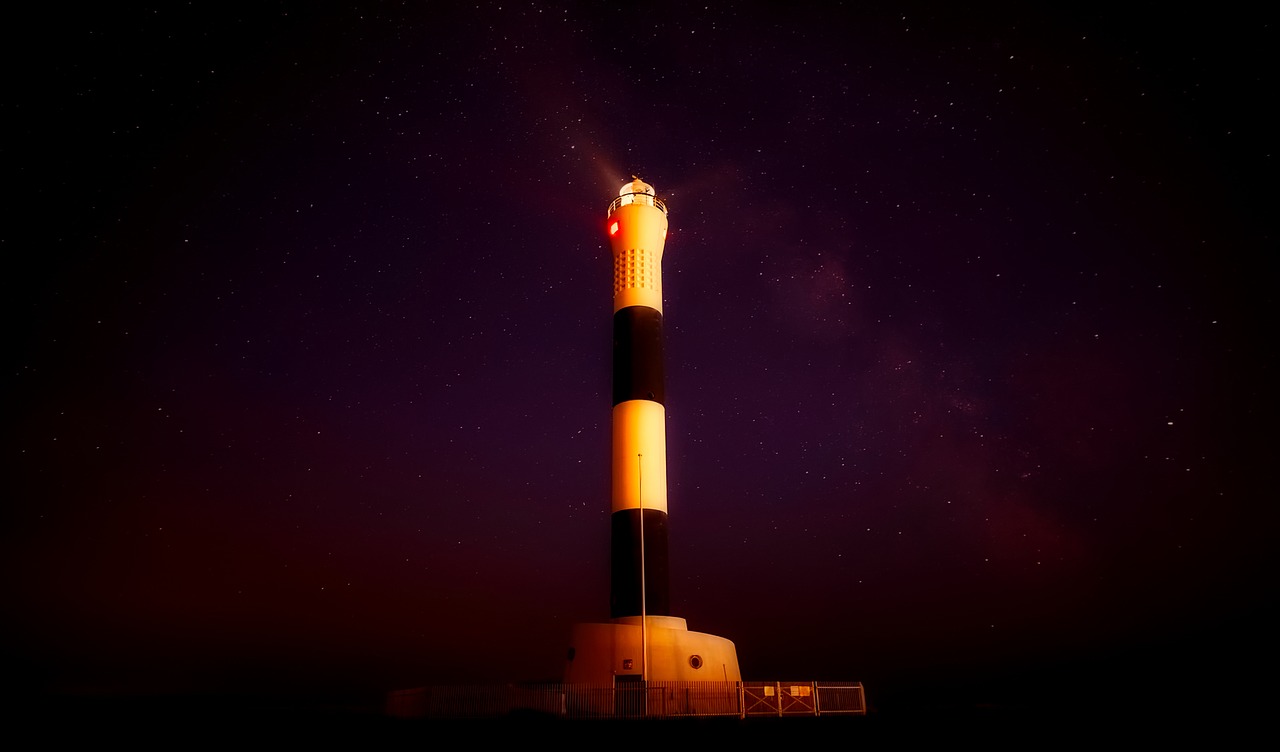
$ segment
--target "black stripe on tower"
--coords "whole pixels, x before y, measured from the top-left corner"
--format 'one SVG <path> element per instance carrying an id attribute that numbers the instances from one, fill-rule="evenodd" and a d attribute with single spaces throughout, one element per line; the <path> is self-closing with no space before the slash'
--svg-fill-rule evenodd
<path id="1" fill-rule="evenodd" d="M 611 515 L 611 618 L 642 615 L 670 615 L 668 555 L 668 515 L 661 509 L 632 509 L 616 511 Z M 643 399 L 665 404 L 662 314 L 649 306 L 631 306 L 616 311 L 613 321 L 613 406 L 631 400 Z M 644 597 L 642 601 L 640 563 L 644 561 Z"/>
<path id="2" fill-rule="evenodd" d="M 611 618 L 646 615 L 670 615 L 668 579 L 668 515 L 660 509 L 632 509 L 614 512 L 611 517 Z M 644 577 L 646 597 L 642 605 L 640 593 L 640 529 L 644 532 Z M 642 528 L 640 516 L 642 510 L 644 515 Z"/>
<path id="3" fill-rule="evenodd" d="M 665 404 L 662 322 L 662 313 L 648 306 L 630 306 L 617 311 L 613 318 L 613 385 L 612 404 L 616 405 L 627 400 L 644 399 Z"/>

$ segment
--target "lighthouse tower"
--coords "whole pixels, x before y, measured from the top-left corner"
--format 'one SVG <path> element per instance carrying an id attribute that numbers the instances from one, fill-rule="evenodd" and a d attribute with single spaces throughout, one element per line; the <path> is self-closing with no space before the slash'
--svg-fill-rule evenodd
<path id="1" fill-rule="evenodd" d="M 613 344 L 610 622 L 575 625 L 571 634 L 565 678 L 568 683 L 601 684 L 621 681 L 741 681 L 735 646 L 728 639 L 688 630 L 685 620 L 671 615 L 669 593 L 662 287 L 661 265 L 668 225 L 666 207 L 650 185 L 637 178 L 623 187 L 608 208 L 606 226 L 613 262 Z"/>

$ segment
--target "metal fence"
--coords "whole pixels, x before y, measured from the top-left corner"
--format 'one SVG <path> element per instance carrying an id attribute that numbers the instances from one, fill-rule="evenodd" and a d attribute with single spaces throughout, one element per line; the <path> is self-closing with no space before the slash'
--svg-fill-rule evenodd
<path id="1" fill-rule="evenodd" d="M 392 691 L 387 697 L 387 714 L 402 718 L 476 719 L 533 714 L 577 719 L 600 718 L 758 717 L 763 716 L 783 717 L 837 715 L 862 715 L 866 713 L 864 690 L 860 682 L 659 682 L 621 681 L 605 686 L 560 683 L 434 686 Z"/>
<path id="2" fill-rule="evenodd" d="M 860 715 L 866 712 L 865 698 L 862 684 L 856 682 L 834 683 L 812 682 L 743 682 L 743 716 L 810 716 L 842 714 L 847 715 Z"/>

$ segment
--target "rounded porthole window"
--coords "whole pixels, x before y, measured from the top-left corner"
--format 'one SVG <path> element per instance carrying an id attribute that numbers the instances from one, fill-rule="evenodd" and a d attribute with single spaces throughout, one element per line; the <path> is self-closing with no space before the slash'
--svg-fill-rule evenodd
<path id="1" fill-rule="evenodd" d="M 703 665 L 703 658 L 699 655 L 690 655 L 689 662 L 693 669 L 700 669 Z"/>

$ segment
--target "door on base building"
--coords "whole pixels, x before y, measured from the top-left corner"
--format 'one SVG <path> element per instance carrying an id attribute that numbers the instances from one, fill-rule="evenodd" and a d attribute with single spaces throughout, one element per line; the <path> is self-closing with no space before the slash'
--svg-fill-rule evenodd
<path id="1" fill-rule="evenodd" d="M 628 675 L 615 675 L 615 716 L 623 718 L 639 718 L 645 716 L 645 683 L 640 675 L 632 674 Z"/>

